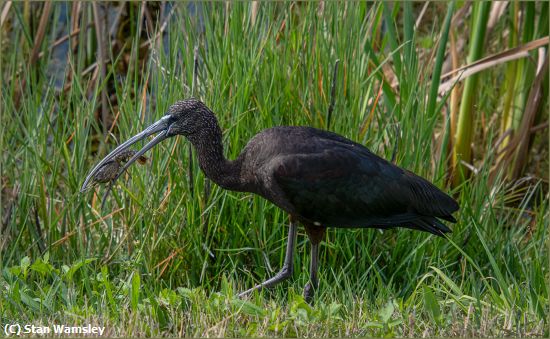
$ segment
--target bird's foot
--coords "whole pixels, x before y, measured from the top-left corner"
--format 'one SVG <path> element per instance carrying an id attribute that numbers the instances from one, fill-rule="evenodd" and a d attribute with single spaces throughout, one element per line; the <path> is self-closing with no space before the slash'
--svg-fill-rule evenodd
<path id="1" fill-rule="evenodd" d="M 262 288 L 257 288 L 257 286 L 255 287 L 242 292 L 237 295 L 238 298 L 243 298 L 249 296 L 253 291 L 261 289 Z"/>
<path id="2" fill-rule="evenodd" d="M 282 270 L 275 275 L 275 276 L 260 284 L 259 284 L 252 288 L 238 294 L 238 297 L 241 298 L 246 296 L 250 294 L 256 290 L 261 290 L 265 288 L 269 288 L 287 279 L 291 276 L 292 272 L 292 267 L 284 266 Z"/>
<path id="3" fill-rule="evenodd" d="M 308 304 L 313 305 L 315 292 L 316 288 L 309 282 L 305 285 L 303 295 L 305 300 Z"/>

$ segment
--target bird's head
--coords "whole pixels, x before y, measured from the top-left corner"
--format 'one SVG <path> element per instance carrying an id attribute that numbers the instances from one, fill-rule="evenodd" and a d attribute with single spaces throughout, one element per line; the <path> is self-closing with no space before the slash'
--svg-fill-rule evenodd
<path id="1" fill-rule="evenodd" d="M 199 100 L 193 98 L 180 101 L 170 106 L 166 114 L 160 119 L 141 132 L 127 140 L 116 148 L 103 159 L 94 167 L 85 180 L 81 188 L 81 192 L 86 191 L 90 186 L 90 184 L 97 173 L 102 166 L 116 158 L 120 154 L 128 150 L 130 146 L 152 135 L 157 135 L 151 140 L 129 160 L 119 171 L 114 180 L 117 180 L 124 171 L 150 149 L 162 141 L 170 137 L 177 135 L 182 135 L 190 139 L 201 131 L 207 130 L 213 128 L 219 128 L 215 116 L 206 105 Z"/>
<path id="2" fill-rule="evenodd" d="M 190 137 L 201 131 L 217 126 L 217 121 L 214 115 L 206 105 L 199 100 L 192 98 L 176 102 L 170 106 L 166 115 L 169 118 L 170 124 L 166 132 L 167 136 L 182 135 L 188 137 Z"/>

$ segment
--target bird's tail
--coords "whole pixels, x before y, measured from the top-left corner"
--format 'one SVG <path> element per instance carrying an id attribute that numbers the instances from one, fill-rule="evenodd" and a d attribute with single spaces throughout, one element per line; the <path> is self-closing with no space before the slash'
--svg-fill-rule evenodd
<path id="1" fill-rule="evenodd" d="M 418 219 L 405 224 L 403 227 L 412 229 L 417 230 L 428 232 L 438 236 L 442 236 L 446 233 L 452 232 L 451 229 L 434 217 L 430 217 L 426 216 L 427 217 L 422 217 Z"/>

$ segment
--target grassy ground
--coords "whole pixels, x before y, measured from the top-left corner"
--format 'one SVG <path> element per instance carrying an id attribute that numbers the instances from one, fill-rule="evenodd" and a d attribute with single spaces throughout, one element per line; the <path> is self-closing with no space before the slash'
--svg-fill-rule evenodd
<path id="1" fill-rule="evenodd" d="M 33 44 L 24 25 L 12 31 L 2 47 L 2 115 L 0 123 L 0 144 L 2 151 L 2 225 L 0 243 L 0 322 L 87 324 L 103 324 L 108 335 L 259 336 L 548 336 L 548 166 L 521 185 L 500 180 L 488 183 L 498 126 L 490 123 L 500 109 L 499 93 L 505 66 L 494 67 L 478 84 L 476 132 L 477 174 L 453 191 L 447 187 L 447 156 L 440 146 L 449 126 L 445 117 L 447 97 L 428 108 L 432 70 L 444 61 L 433 56 L 443 28 L 447 4 L 432 5 L 422 31 L 411 33 L 411 17 L 380 5 L 348 3 L 338 6 L 263 4 L 253 19 L 251 4 L 219 4 L 195 7 L 177 6 L 165 34 L 144 58 L 138 35 L 106 50 L 112 66 L 106 67 L 105 82 L 95 71 L 85 72 L 96 50 L 90 50 L 85 29 L 77 34 L 78 43 L 66 62 L 68 75 L 57 84 L 54 50 L 43 47 L 44 54 L 33 64 L 25 61 Z M 448 240 L 409 230 L 329 230 L 321 249 L 320 288 L 315 306 L 308 306 L 300 296 L 308 277 L 309 249 L 303 229 L 299 232 L 294 276 L 288 281 L 241 301 L 234 295 L 276 273 L 283 263 L 288 217 L 268 202 L 251 194 L 227 192 L 213 185 L 209 194 L 196 161 L 189 163 L 188 146 L 183 138 L 170 139 L 149 153 L 149 165 L 133 167 L 125 180 L 121 180 L 102 211 L 100 207 L 103 190 L 80 195 L 79 188 L 89 170 L 105 153 L 161 116 L 174 101 L 191 96 L 194 46 L 199 51 L 199 70 L 194 92 L 216 113 L 223 129 L 226 155 L 232 159 L 258 130 L 276 125 L 307 125 L 327 129 L 326 111 L 329 105 L 332 66 L 340 58 L 335 108 L 329 129 L 368 146 L 373 152 L 390 159 L 395 138 L 394 125 L 398 122 L 402 132 L 396 164 L 420 174 L 456 196 L 462 208 Z M 108 94 L 106 108 L 115 127 L 105 141 L 100 123 L 102 93 Z M 127 26 L 133 33 L 138 30 L 139 5 L 134 8 Z M 25 17 L 22 6 L 13 6 L 13 22 L 22 22 Z M 52 6 L 52 17 L 60 19 L 64 14 L 60 5 Z M 539 140 L 541 157 L 548 154 L 547 142 Z M 51 42 L 57 38 L 54 26 L 44 38 Z M 380 25 L 385 15 L 394 25 Z M 188 180 L 189 167 L 194 174 L 191 186 Z M 400 86 L 391 86 L 392 77 Z M 413 42 L 403 43 L 409 35 Z"/>

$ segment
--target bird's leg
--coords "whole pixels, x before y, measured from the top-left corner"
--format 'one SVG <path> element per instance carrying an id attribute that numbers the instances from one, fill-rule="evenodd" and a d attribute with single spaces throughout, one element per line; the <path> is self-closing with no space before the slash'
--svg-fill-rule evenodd
<path id="1" fill-rule="evenodd" d="M 304 289 L 304 298 L 308 304 L 312 304 L 314 295 L 318 287 L 318 266 L 319 248 L 319 244 L 323 238 L 325 234 L 326 228 L 319 226 L 307 226 L 306 224 L 305 228 L 311 243 L 310 268 L 310 278 Z"/>
<path id="2" fill-rule="evenodd" d="M 311 249 L 310 254 L 311 252 L 310 271 L 310 278 L 308 282 L 304 288 L 304 298 L 308 304 L 312 302 L 315 291 L 318 287 L 318 279 L 317 275 L 318 269 L 318 252 L 319 244 L 311 243 Z"/>
<path id="3" fill-rule="evenodd" d="M 257 285 L 252 288 L 241 293 L 237 296 L 241 297 L 245 296 L 256 290 L 260 290 L 267 287 L 267 288 L 271 287 L 284 280 L 288 278 L 292 275 L 293 269 L 293 260 L 296 240 L 297 230 L 297 223 L 291 219 L 289 230 L 288 240 L 287 245 L 283 267 L 276 275 L 260 284 Z"/>

